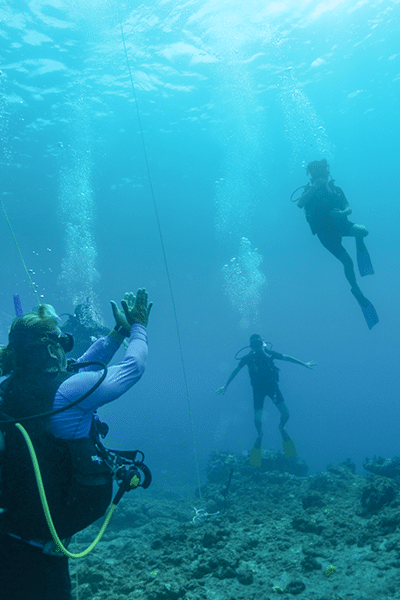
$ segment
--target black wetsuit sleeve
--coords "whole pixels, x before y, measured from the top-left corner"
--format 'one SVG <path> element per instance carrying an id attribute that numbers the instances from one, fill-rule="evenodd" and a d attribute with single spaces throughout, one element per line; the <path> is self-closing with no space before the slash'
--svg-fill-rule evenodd
<path id="1" fill-rule="evenodd" d="M 282 360 L 284 356 L 283 354 L 272 350 L 268 350 L 270 351 L 266 351 L 267 354 L 271 356 L 272 359 L 278 359 Z"/>
<path id="2" fill-rule="evenodd" d="M 238 366 L 240 369 L 244 367 L 244 366 L 248 364 L 248 362 L 249 354 L 246 355 L 240 359 Z"/>

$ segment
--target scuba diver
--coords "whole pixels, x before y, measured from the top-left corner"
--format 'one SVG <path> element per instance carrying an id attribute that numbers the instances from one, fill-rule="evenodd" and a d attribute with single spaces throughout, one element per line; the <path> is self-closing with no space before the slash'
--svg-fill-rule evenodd
<path id="1" fill-rule="evenodd" d="M 136 294 L 125 294 L 121 310 L 111 301 L 116 326 L 108 335 L 99 339 L 76 361 L 67 360 L 65 355 L 73 349 L 73 337 L 60 331 L 55 317 L 42 304 L 37 312 L 17 317 L 11 325 L 8 344 L 0 349 L 0 374 L 8 377 L 0 384 L 0 438 L 0 464 L 2 471 L 0 497 L 0 588 L 2 596 L 8 600 L 71 600 L 71 586 L 67 557 L 58 550 L 44 508 L 43 498 L 38 491 L 39 481 L 29 453 L 29 444 L 21 433 L 24 428 L 36 453 L 51 515 L 58 535 L 65 549 L 71 536 L 94 522 L 104 514 L 111 502 L 113 478 L 119 479 L 111 459 L 117 454 L 104 448 L 100 440 L 107 432 L 107 426 L 100 423 L 95 413 L 98 408 L 117 399 L 139 381 L 144 373 L 148 351 L 146 328 L 152 306 L 145 289 L 139 289 Z M 123 360 L 108 368 L 102 363 L 109 363 L 125 338 L 130 338 Z"/>
<path id="2" fill-rule="evenodd" d="M 68 313 L 59 315 L 60 317 L 67 316 L 69 317 L 60 328 L 64 333 L 72 334 L 74 338 L 74 350 L 77 356 L 81 356 L 90 346 L 97 339 L 108 334 L 108 329 L 95 319 L 93 310 L 88 301 L 87 302 L 76 305 L 73 316 Z"/>
<path id="3" fill-rule="evenodd" d="M 285 458 L 296 456 L 295 446 L 290 436 L 286 431 L 285 426 L 289 418 L 289 412 L 278 384 L 279 380 L 279 370 L 274 363 L 275 359 L 299 364 L 311 370 L 317 364 L 312 361 L 305 363 L 295 358 L 277 352 L 268 347 L 259 334 L 253 334 L 250 338 L 250 352 L 241 358 L 237 367 L 232 371 L 225 385 L 217 390 L 216 394 L 225 394 L 230 383 L 244 366 L 247 365 L 253 391 L 254 413 L 254 421 L 258 436 L 250 455 L 250 465 L 261 467 L 262 450 L 261 448 L 263 435 L 262 430 L 262 416 L 265 397 L 269 396 L 279 411 L 281 416 L 279 426 L 282 439 Z M 240 349 L 235 358 L 241 352 Z"/>
<path id="4" fill-rule="evenodd" d="M 361 308 L 369 329 L 380 321 L 373 305 L 363 294 L 356 280 L 353 262 L 350 256 L 342 244 L 342 237 L 347 236 L 355 237 L 356 243 L 356 252 L 359 271 L 361 276 L 369 275 L 374 273 L 370 257 L 365 244 L 364 239 L 369 233 L 365 226 L 353 223 L 348 218 L 352 211 L 342 189 L 334 184 L 334 180 L 330 178 L 329 164 L 325 159 L 309 163 L 307 167 L 307 174 L 310 178 L 310 182 L 305 186 L 302 195 L 296 200 L 298 208 L 303 208 L 313 235 L 317 235 L 323 246 L 343 264 L 345 276 L 351 287 L 351 291 Z"/>

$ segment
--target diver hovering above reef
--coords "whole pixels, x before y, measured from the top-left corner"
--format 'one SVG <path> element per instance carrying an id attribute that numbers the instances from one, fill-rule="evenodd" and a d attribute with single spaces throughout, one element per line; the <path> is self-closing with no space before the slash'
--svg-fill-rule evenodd
<path id="1" fill-rule="evenodd" d="M 282 439 L 285 458 L 296 456 L 295 446 L 290 436 L 286 431 L 285 426 L 289 418 L 289 412 L 278 384 L 279 378 L 279 370 L 272 361 L 276 359 L 299 364 L 307 368 L 311 369 L 317 364 L 312 361 L 305 363 L 295 358 L 274 351 L 268 347 L 259 334 L 253 334 L 250 338 L 250 347 L 251 351 L 242 357 L 237 367 L 232 371 L 225 385 L 217 390 L 216 394 L 225 394 L 230 383 L 244 366 L 247 365 L 253 391 L 254 413 L 254 421 L 258 436 L 250 455 L 250 465 L 261 467 L 262 448 L 261 447 L 263 435 L 262 430 L 262 416 L 265 397 L 269 396 L 279 411 L 281 416 L 279 427 Z M 241 352 L 242 348 L 235 357 Z"/>
<path id="2" fill-rule="evenodd" d="M 369 275 L 374 273 L 369 254 L 365 245 L 364 239 L 368 234 L 368 230 L 363 226 L 349 221 L 348 217 L 352 211 L 342 189 L 334 184 L 334 180 L 330 179 L 329 164 L 324 160 L 310 162 L 307 167 L 307 173 L 310 177 L 310 182 L 305 186 L 302 194 L 297 202 L 297 206 L 304 209 L 305 214 L 313 235 L 317 235 L 323 246 L 343 264 L 345 276 L 351 287 L 351 291 L 361 308 L 369 329 L 380 321 L 373 305 L 363 294 L 356 280 L 353 261 L 342 244 L 342 237 L 347 236 L 354 237 L 356 241 L 356 250 L 358 267 L 361 276 Z"/>
<path id="3" fill-rule="evenodd" d="M 90 551 L 99 537 L 82 554 L 74 555 L 67 550 L 69 538 L 97 520 L 108 510 L 106 519 L 99 535 L 104 531 L 113 510 L 124 492 L 139 486 L 147 488 L 152 477 L 143 460 L 135 460 L 140 451 L 122 452 L 107 450 L 99 440 L 106 435 L 108 427 L 99 421 L 95 413 L 98 408 L 117 399 L 139 381 L 145 370 L 148 350 L 146 328 L 152 304 L 145 289 L 139 289 L 136 294 L 126 294 L 119 310 L 115 302 L 111 303 L 116 326 L 108 335 L 99 339 L 77 361 L 65 359 L 73 347 L 73 336 L 60 331 L 55 314 L 48 305 L 40 305 L 36 312 L 16 317 L 11 326 L 8 345 L 0 347 L 0 374 L 7 377 L 0 385 L 0 596 L 6 600 L 71 600 L 71 587 L 67 556 L 78 558 Z M 125 338 L 129 340 L 123 361 L 106 368 Z M 112 501 L 113 479 L 120 488 Z"/>

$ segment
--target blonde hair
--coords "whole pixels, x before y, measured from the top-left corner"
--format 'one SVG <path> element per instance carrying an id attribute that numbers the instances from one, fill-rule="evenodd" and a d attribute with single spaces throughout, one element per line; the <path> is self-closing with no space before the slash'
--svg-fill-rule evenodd
<path id="1" fill-rule="evenodd" d="M 48 360 L 47 347 L 48 343 L 54 343 L 48 335 L 53 334 L 57 325 L 57 318 L 50 313 L 46 305 L 40 305 L 37 312 L 24 315 L 15 319 L 11 325 L 9 333 L 9 341 L 8 346 L 0 346 L 0 375 L 5 376 L 16 370 L 23 369 L 41 368 L 45 367 Z"/>

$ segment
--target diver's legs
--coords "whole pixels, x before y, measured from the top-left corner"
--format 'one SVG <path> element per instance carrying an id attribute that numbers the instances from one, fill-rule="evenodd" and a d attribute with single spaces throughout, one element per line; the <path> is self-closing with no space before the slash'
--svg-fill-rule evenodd
<path id="1" fill-rule="evenodd" d="M 279 430 L 284 440 L 289 439 L 289 436 L 285 429 L 286 424 L 289 419 L 289 413 L 288 408 L 285 402 L 283 401 L 276 404 L 276 406 L 280 413 L 281 417 L 279 425 Z"/>
<path id="2" fill-rule="evenodd" d="M 343 251 L 337 256 L 338 260 L 343 264 L 345 276 L 352 288 L 358 288 L 358 286 L 355 275 L 354 264 L 350 256 L 347 251 L 343 247 Z"/>
<path id="3" fill-rule="evenodd" d="M 354 264 L 350 256 L 344 248 L 342 253 L 337 256 L 338 260 L 343 264 L 345 276 L 349 283 L 351 287 L 351 291 L 358 301 L 366 305 L 368 301 L 362 292 L 356 280 L 355 272 L 354 268 Z"/>
<path id="4" fill-rule="evenodd" d="M 368 305 L 368 301 L 362 292 L 357 282 L 354 267 L 353 261 L 341 242 L 341 238 L 332 238 L 321 234 L 317 234 L 323 246 L 341 262 L 343 266 L 345 276 L 351 287 L 351 291 L 358 301 L 360 303 L 364 306 Z M 364 244 L 363 239 L 368 233 L 368 231 L 363 225 L 353 225 L 350 230 L 349 234 L 355 236 L 357 244 Z"/>
<path id="5" fill-rule="evenodd" d="M 258 437 L 255 443 L 255 447 L 260 447 L 262 442 L 263 435 L 262 430 L 262 418 L 264 403 L 265 395 L 265 391 L 261 388 L 253 387 L 253 394 L 254 416 L 254 423 L 257 431 Z"/>
<path id="6" fill-rule="evenodd" d="M 358 239 L 359 240 L 361 240 L 369 234 L 369 232 L 365 226 L 357 224 L 355 224 L 350 228 L 349 235 Z"/>
<path id="7" fill-rule="evenodd" d="M 258 437 L 255 444 L 256 447 L 261 446 L 263 436 L 262 429 L 262 419 L 263 409 L 258 409 L 254 411 L 254 423 L 257 431 Z"/>
<path id="8" fill-rule="evenodd" d="M 354 289 L 356 294 L 362 296 L 361 290 L 359 288 L 356 279 L 353 262 L 350 256 L 342 244 L 342 235 L 330 235 L 326 231 L 319 233 L 317 232 L 318 237 L 323 246 L 343 264 L 345 276 L 349 283 L 352 289 Z M 354 228 L 359 226 L 353 226 L 350 231 Z M 355 233 L 354 229 L 354 235 L 360 235 Z"/>

